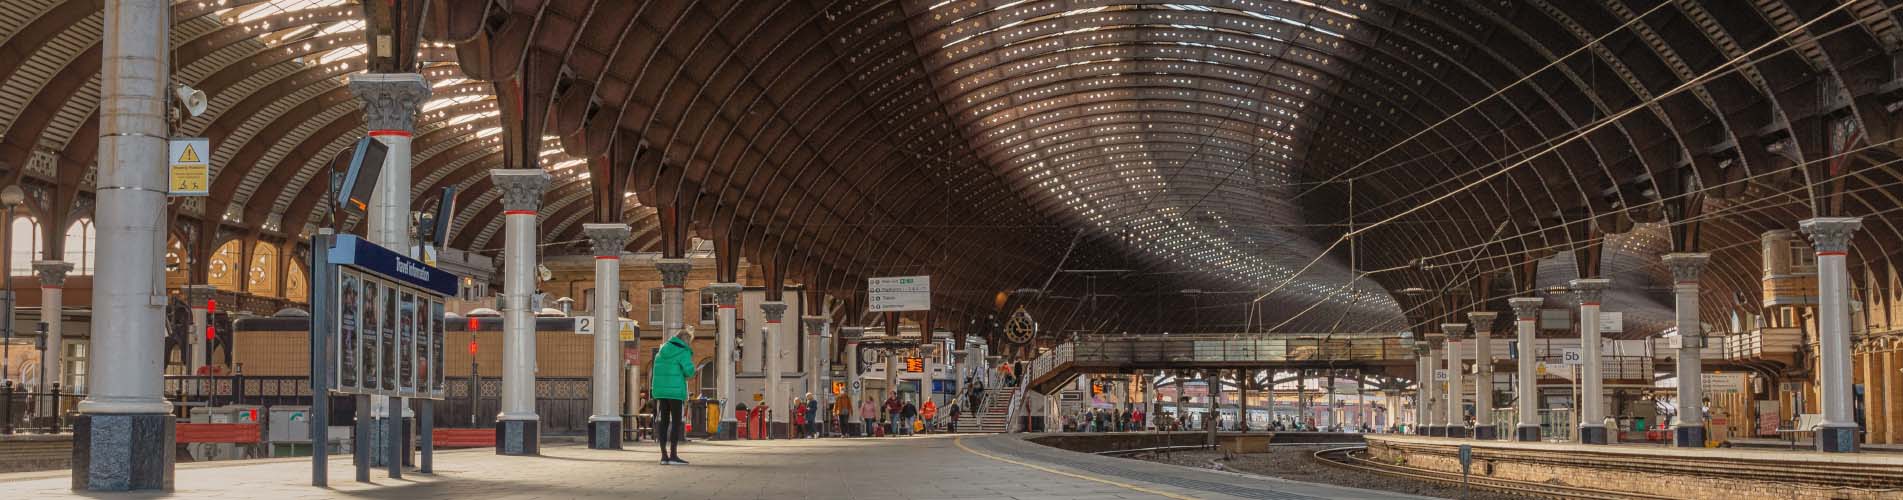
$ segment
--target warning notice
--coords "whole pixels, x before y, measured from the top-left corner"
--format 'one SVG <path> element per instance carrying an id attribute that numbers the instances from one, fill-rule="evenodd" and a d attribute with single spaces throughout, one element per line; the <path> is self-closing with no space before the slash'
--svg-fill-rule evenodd
<path id="1" fill-rule="evenodd" d="M 168 195 L 173 196 L 207 196 L 210 182 L 209 163 L 211 152 L 208 138 L 174 138 L 169 141 Z"/>

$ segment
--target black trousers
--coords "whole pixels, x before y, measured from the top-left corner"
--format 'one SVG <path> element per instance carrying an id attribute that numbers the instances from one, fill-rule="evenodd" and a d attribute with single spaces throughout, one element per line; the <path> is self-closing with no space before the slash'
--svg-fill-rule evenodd
<path id="1" fill-rule="evenodd" d="M 656 399 L 658 412 L 654 426 L 658 444 L 659 444 L 664 458 L 678 457 L 678 446 L 684 434 L 684 426 L 683 415 L 684 405 L 682 400 L 664 399 Z"/>

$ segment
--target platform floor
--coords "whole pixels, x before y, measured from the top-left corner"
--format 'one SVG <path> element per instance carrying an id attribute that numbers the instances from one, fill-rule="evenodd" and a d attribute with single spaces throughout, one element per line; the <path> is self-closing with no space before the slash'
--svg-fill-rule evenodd
<path id="1" fill-rule="evenodd" d="M 331 489 L 309 487 L 309 459 L 189 464 L 178 467 L 173 496 L 229 500 L 355 497 L 376 498 L 579 498 L 718 499 L 803 498 L 886 500 L 899 499 L 1190 499 L 1361 499 L 1418 497 L 1258 477 L 1077 453 L 1041 446 L 1010 435 L 969 435 L 879 439 L 698 443 L 682 446 L 682 457 L 694 462 L 691 466 L 661 466 L 654 445 L 645 443 L 620 452 L 590 450 L 579 446 L 549 446 L 541 457 L 502 457 L 486 449 L 442 452 L 436 457 L 437 475 L 406 474 L 403 479 L 388 479 L 382 470 L 373 475 L 374 484 L 356 484 L 348 458 L 331 462 Z M 68 472 L 0 474 L 0 498 L 158 498 L 163 494 L 76 495 L 68 490 Z"/>

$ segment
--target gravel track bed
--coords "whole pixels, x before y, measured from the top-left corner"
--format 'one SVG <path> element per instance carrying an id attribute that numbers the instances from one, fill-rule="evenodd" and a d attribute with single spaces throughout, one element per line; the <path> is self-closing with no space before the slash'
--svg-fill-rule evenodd
<path id="1" fill-rule="evenodd" d="M 1276 446 L 1268 453 L 1239 454 L 1225 459 L 1223 452 L 1204 450 L 1167 452 L 1149 452 L 1131 455 L 1127 458 L 1201 468 L 1211 468 L 1212 460 L 1224 470 L 1275 477 L 1284 479 L 1443 498 L 1462 498 L 1460 486 L 1426 481 L 1369 474 L 1346 470 L 1322 463 L 1313 457 L 1313 452 L 1338 447 L 1342 445 L 1318 445 L 1314 446 Z M 1522 500 L 1528 497 L 1475 490 L 1467 498 L 1477 500 Z"/>

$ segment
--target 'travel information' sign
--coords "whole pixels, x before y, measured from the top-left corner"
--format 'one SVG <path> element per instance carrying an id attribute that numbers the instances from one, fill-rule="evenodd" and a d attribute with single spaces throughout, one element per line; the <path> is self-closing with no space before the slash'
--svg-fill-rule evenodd
<path id="1" fill-rule="evenodd" d="M 347 234 L 338 238 L 330 253 L 330 262 L 338 265 L 336 293 L 336 333 L 334 337 L 334 392 L 349 394 L 368 394 L 433 399 L 444 397 L 444 298 L 455 293 L 456 280 L 453 275 Z"/>
<path id="2" fill-rule="evenodd" d="M 908 276 L 906 277 L 876 277 L 868 279 L 869 308 L 871 312 L 919 311 L 930 310 L 930 276 Z"/>

